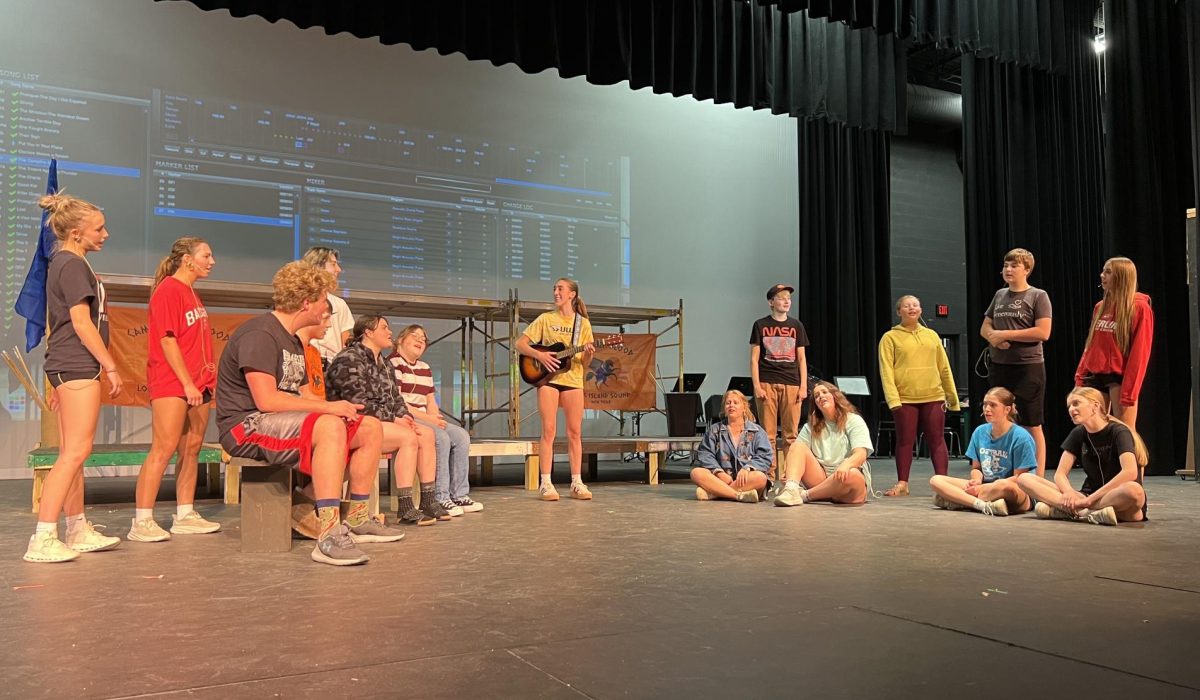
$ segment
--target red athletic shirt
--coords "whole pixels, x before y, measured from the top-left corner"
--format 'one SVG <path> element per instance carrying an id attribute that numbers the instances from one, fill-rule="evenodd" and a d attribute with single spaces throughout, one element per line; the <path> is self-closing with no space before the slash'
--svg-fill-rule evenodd
<path id="1" fill-rule="evenodd" d="M 1145 375 L 1150 355 L 1153 337 L 1154 316 L 1148 295 L 1139 292 L 1135 294 L 1128 353 L 1123 354 L 1116 341 L 1114 317 L 1110 312 L 1098 317 L 1101 302 L 1096 304 L 1093 314 L 1093 335 L 1091 344 L 1086 348 L 1078 366 L 1075 376 L 1076 386 L 1081 386 L 1085 374 L 1122 374 L 1120 401 L 1122 405 L 1131 406 L 1137 401 Z"/>
<path id="2" fill-rule="evenodd" d="M 171 336 L 175 338 L 183 357 L 188 373 L 199 390 L 212 390 L 216 384 L 215 362 L 211 334 L 205 308 L 192 288 L 169 275 L 160 283 L 151 296 L 148 315 L 148 352 L 147 381 L 151 399 L 185 395 L 183 387 L 166 360 L 161 343 L 162 337 Z"/>

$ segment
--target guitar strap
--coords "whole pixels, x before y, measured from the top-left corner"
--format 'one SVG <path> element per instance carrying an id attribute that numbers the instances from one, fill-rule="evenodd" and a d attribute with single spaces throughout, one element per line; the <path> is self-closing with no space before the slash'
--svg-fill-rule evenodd
<path id="1" fill-rule="evenodd" d="M 574 319 L 572 330 L 572 335 L 571 346 L 578 346 L 581 332 L 581 326 L 579 322 L 581 316 L 576 312 Z"/>

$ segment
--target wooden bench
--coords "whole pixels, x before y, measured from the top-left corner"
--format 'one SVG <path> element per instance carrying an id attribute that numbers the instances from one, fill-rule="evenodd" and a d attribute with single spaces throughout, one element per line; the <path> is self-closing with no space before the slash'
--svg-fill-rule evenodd
<path id="1" fill-rule="evenodd" d="M 96 444 L 84 465 L 84 469 L 113 466 L 140 466 L 144 461 L 150 448 L 150 444 Z M 38 512 L 45 479 L 59 454 L 59 447 L 44 447 L 31 450 L 27 456 L 27 467 L 33 470 L 32 511 Z M 218 444 L 204 443 L 197 459 L 201 467 L 206 467 L 206 480 L 208 493 L 212 495 L 218 494 L 221 481 L 222 451 Z M 170 463 L 174 464 L 175 458 L 173 454 Z"/>
<path id="2" fill-rule="evenodd" d="M 473 438 L 468 454 L 472 464 L 470 470 L 473 471 L 477 463 L 479 470 L 478 485 L 493 485 L 493 469 L 495 457 L 512 456 L 527 457 L 536 447 L 536 443 L 526 439 L 507 439 Z M 394 468 L 395 456 L 393 455 L 388 459 L 387 481 L 392 513 L 398 510 L 398 499 L 392 488 L 394 481 Z M 414 475 L 413 494 L 414 505 L 419 506 L 420 502 L 419 498 L 420 488 L 419 477 Z"/>
<path id="3" fill-rule="evenodd" d="M 582 438 L 582 449 L 587 461 L 589 479 L 594 481 L 597 477 L 599 454 L 622 454 L 628 452 L 643 452 L 647 454 L 645 469 L 645 480 L 648 485 L 659 485 L 659 468 L 665 463 L 667 454 L 676 451 L 694 451 L 702 441 L 702 436 L 686 437 L 646 437 L 636 436 L 630 437 L 617 436 L 611 437 Z M 525 472 L 525 486 L 527 490 L 538 490 L 539 476 L 538 441 L 532 441 L 530 454 L 526 457 Z M 566 455 L 566 440 L 555 440 L 554 449 L 556 455 Z"/>

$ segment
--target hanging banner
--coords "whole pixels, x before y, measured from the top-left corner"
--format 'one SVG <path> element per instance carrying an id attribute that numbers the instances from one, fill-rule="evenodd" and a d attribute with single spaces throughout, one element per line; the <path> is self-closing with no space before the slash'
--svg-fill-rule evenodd
<path id="1" fill-rule="evenodd" d="M 114 398 L 109 397 L 110 386 L 106 377 L 102 379 L 102 390 L 103 402 L 114 405 L 150 407 L 150 401 L 147 383 L 148 326 L 147 321 L 147 309 L 142 307 L 109 306 L 110 332 L 109 350 L 117 364 L 118 370 L 123 382 L 122 391 Z M 240 324 L 259 314 L 249 313 L 245 314 L 210 314 L 208 318 L 213 342 L 214 357 L 219 359 L 229 337 Z"/>
<path id="2" fill-rule="evenodd" d="M 585 408 L 604 410 L 649 411 L 656 408 L 655 364 L 657 336 L 653 334 L 623 334 L 623 342 L 620 346 L 600 348 L 593 355 L 590 366 L 585 368 Z M 599 340 L 616 334 L 595 333 L 595 339 Z"/>

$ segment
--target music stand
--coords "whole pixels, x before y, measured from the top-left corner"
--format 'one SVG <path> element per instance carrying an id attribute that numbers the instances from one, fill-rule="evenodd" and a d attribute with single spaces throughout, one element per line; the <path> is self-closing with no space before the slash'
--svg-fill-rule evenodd
<path id="1" fill-rule="evenodd" d="M 697 392 L 706 377 L 706 373 L 684 373 L 682 378 L 678 379 L 672 390 L 673 393 L 685 392 L 692 393 Z M 682 381 L 682 388 L 679 387 Z"/>
<path id="2" fill-rule="evenodd" d="M 751 377 L 745 376 L 734 376 L 730 378 L 726 391 L 738 390 L 748 399 L 753 401 L 755 397 L 753 383 Z"/>
<path id="3" fill-rule="evenodd" d="M 834 376 L 834 384 L 840 389 L 842 393 L 848 396 L 854 395 L 859 396 L 870 396 L 871 394 L 868 382 L 866 376 Z"/>

